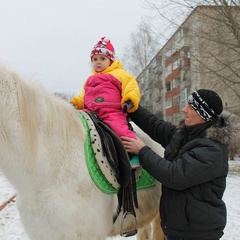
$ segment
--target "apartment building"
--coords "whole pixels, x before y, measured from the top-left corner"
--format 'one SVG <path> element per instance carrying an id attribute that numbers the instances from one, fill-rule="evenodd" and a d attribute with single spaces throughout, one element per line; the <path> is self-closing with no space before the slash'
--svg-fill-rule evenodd
<path id="1" fill-rule="evenodd" d="M 186 105 L 188 95 L 193 91 L 200 88 L 205 88 L 212 89 L 219 93 L 223 100 L 225 109 L 240 115 L 240 24 L 240 9 L 236 7 L 198 6 L 192 12 L 161 49 L 137 78 L 141 90 L 142 96 L 141 104 L 151 111 L 171 122 L 177 124 L 183 116 L 181 109 Z M 228 26 L 231 22 L 232 28 Z M 226 19 L 223 18 L 228 14 Z M 235 25 L 236 29 L 232 29 Z"/>

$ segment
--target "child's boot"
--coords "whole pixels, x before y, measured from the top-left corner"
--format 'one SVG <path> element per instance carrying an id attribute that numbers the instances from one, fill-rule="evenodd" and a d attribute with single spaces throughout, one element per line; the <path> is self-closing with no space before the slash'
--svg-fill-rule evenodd
<path id="1" fill-rule="evenodd" d="M 136 169 L 136 168 L 140 167 L 139 159 L 138 155 L 132 155 L 130 162 L 130 163 L 132 169 Z"/>

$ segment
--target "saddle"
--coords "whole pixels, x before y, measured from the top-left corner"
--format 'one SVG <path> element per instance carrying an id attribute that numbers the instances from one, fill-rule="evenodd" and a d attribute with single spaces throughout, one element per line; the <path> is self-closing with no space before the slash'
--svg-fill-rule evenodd
<path id="1" fill-rule="evenodd" d="M 103 154 L 107 159 L 110 165 L 115 172 L 118 181 L 121 186 L 128 186 L 131 181 L 131 170 L 130 161 L 127 153 L 120 139 L 111 128 L 100 119 L 97 115 L 97 114 L 91 111 L 86 111 L 86 112 L 90 117 L 93 122 L 100 137 L 103 153 Z"/>
<path id="2" fill-rule="evenodd" d="M 134 207 L 138 208 L 137 196 L 136 191 L 136 185 L 135 170 L 132 169 L 130 165 L 130 160 L 125 148 L 120 139 L 110 127 L 99 118 L 97 114 L 91 111 L 84 112 L 89 116 L 94 124 L 97 131 L 100 137 L 103 153 L 106 157 L 110 166 L 114 170 L 116 178 L 120 185 L 120 187 L 117 194 L 118 198 L 118 207 L 116 212 L 113 218 L 113 223 L 115 222 L 122 209 L 123 211 L 123 218 L 121 222 L 121 230 L 120 235 L 125 237 L 135 235 L 137 232 L 137 227 L 136 216 L 135 212 Z M 122 232 L 124 221 L 128 217 L 133 217 L 135 224 L 135 230 L 128 232 Z"/>

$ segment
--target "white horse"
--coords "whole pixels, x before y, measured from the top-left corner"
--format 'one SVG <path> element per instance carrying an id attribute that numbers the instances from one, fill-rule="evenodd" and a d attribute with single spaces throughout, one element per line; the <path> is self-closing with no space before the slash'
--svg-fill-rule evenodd
<path id="1" fill-rule="evenodd" d="M 0 70 L 0 167 L 2 171 L 17 191 L 17 205 L 22 223 L 30 239 L 37 240 L 104 240 L 108 236 L 119 235 L 121 215 L 113 226 L 112 219 L 117 207 L 117 196 L 103 193 L 94 183 L 89 175 L 85 160 L 84 145 L 87 135 L 86 131 L 77 114 L 70 104 L 48 92 L 39 83 L 26 81 L 17 74 L 2 66 Z M 137 220 L 139 228 L 148 226 L 151 221 L 155 219 L 158 214 L 158 208 L 161 191 L 159 183 L 155 187 L 144 190 L 138 191 L 139 209 L 136 209 Z M 163 150 L 158 144 L 157 149 L 162 155 Z M 126 228 L 131 229 L 131 224 Z"/>

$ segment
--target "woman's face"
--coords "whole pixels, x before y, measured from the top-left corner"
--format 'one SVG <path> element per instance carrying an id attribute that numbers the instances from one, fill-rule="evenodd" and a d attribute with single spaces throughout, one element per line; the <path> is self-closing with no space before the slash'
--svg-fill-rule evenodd
<path id="1" fill-rule="evenodd" d="M 185 124 L 186 126 L 190 126 L 198 124 L 201 124 L 205 122 L 206 121 L 202 118 L 200 116 L 191 106 L 190 104 L 187 104 L 182 110 L 185 116 L 184 115 Z"/>
<path id="2" fill-rule="evenodd" d="M 104 55 L 97 54 L 99 55 L 94 55 L 92 58 L 92 63 L 94 71 L 98 72 L 102 72 L 103 71 L 108 67 L 110 66 L 111 62 L 109 58 L 108 58 Z"/>

